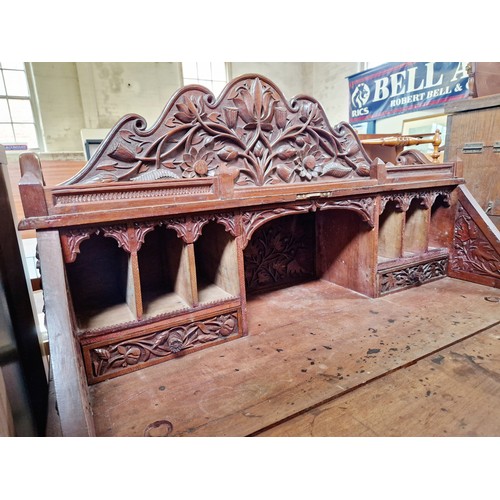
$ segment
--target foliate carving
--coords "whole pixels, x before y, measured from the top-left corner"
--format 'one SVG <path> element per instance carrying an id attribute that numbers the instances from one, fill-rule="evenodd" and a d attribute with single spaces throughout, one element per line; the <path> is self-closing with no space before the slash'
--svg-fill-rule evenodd
<path id="1" fill-rule="evenodd" d="M 345 209 L 354 211 L 361 215 L 362 219 L 369 224 L 372 229 L 375 225 L 374 218 L 374 212 L 375 202 L 373 198 L 364 198 L 358 200 L 354 199 L 344 200 L 334 200 L 322 202 L 316 201 L 314 203 L 317 209 L 321 210 L 330 209 Z"/>
<path id="2" fill-rule="evenodd" d="M 244 253 L 245 282 L 248 291 L 260 290 L 278 285 L 290 284 L 313 278 L 315 274 L 315 255 L 314 226 L 308 217 L 307 220 L 295 221 L 291 225 L 289 220 L 275 220 L 264 226 L 254 233 Z"/>
<path id="3" fill-rule="evenodd" d="M 243 239 L 243 248 L 245 248 L 255 230 L 267 222 L 278 217 L 288 215 L 308 212 L 310 208 L 311 204 L 298 204 L 296 205 L 288 205 L 284 207 L 273 208 L 265 210 L 246 212 L 242 213 Z"/>
<path id="4" fill-rule="evenodd" d="M 129 239 L 129 235 L 127 233 L 127 225 L 118 225 L 114 226 L 108 226 L 100 228 L 102 232 L 105 237 L 111 237 L 117 241 L 119 247 L 125 250 L 130 253 L 131 251 L 131 247 Z"/>
<path id="5" fill-rule="evenodd" d="M 235 181 L 237 186 L 261 186 L 272 184 L 313 181 L 320 178 L 368 177 L 371 161 L 350 125 L 343 122 L 332 128 L 318 102 L 311 98 L 302 96 L 288 102 L 272 82 L 262 77 L 251 75 L 241 77 L 230 83 L 217 100 L 208 90 L 200 86 L 188 86 L 180 90 L 164 111 L 152 129 L 147 130 L 143 117 L 135 115 L 126 116 L 113 129 L 91 161 L 67 184 L 124 181 L 148 181 L 213 176 L 217 174 L 222 163 L 237 170 Z"/>
<path id="6" fill-rule="evenodd" d="M 168 357 L 197 346 L 207 344 L 234 336 L 239 333 L 237 311 L 232 313 L 224 314 L 208 319 L 170 328 L 162 331 L 98 348 L 90 348 L 91 374 L 93 378 L 100 377 L 124 371 L 133 366 L 149 363 L 155 359 Z"/>
<path id="7" fill-rule="evenodd" d="M 216 221 L 217 223 L 221 223 L 224 227 L 226 231 L 230 233 L 235 238 L 240 235 L 241 231 L 240 225 L 238 223 L 238 218 L 234 212 L 230 212 L 228 213 L 224 213 L 212 214 L 211 219 Z"/>
<path id="8" fill-rule="evenodd" d="M 80 246 L 82 242 L 90 238 L 91 235 L 100 231 L 96 228 L 79 228 L 77 229 L 63 230 L 60 234 L 64 259 L 65 263 L 70 263 L 75 262 L 78 253 L 80 253 Z"/>
<path id="9" fill-rule="evenodd" d="M 168 228 L 176 231 L 178 237 L 182 239 L 187 244 L 194 243 L 201 234 L 203 226 L 207 224 L 210 220 L 210 216 L 196 216 L 185 216 L 174 218 L 164 221 L 164 225 Z"/>
<path id="10" fill-rule="evenodd" d="M 404 269 L 394 270 L 389 270 L 380 274 L 380 293 L 382 294 L 417 285 L 439 278 L 446 276 L 447 263 L 448 259 L 444 258 L 439 260 L 417 265 L 410 266 Z"/>
<path id="11" fill-rule="evenodd" d="M 421 200 L 421 206 L 427 209 L 431 208 L 438 196 L 442 196 L 444 204 L 449 205 L 450 201 L 450 190 L 425 190 L 427 191 L 415 192 L 411 192 L 395 193 L 382 196 L 380 206 L 380 214 L 384 211 L 388 202 L 393 201 L 395 202 L 395 207 L 397 210 L 406 212 L 409 208 L 413 200 L 416 198 Z"/>
<path id="12" fill-rule="evenodd" d="M 153 230 L 160 223 L 154 222 L 134 222 L 133 227 L 135 244 L 134 249 L 137 253 L 144 242 L 146 234 Z"/>
<path id="13" fill-rule="evenodd" d="M 471 217 L 460 203 L 458 204 L 457 217 L 455 223 L 453 250 L 450 260 L 450 268 L 454 271 L 463 271 L 479 275 L 500 279 L 500 256 Z"/>
<path id="14" fill-rule="evenodd" d="M 343 209 L 355 211 L 373 228 L 375 224 L 374 221 L 374 212 L 375 202 L 373 198 L 364 198 L 360 199 L 334 200 L 320 201 L 322 200 L 312 200 L 306 203 L 288 204 L 286 206 L 256 211 L 242 212 L 243 240 L 243 248 L 245 248 L 253 234 L 259 227 L 273 219 L 284 216 L 310 212 L 314 212 L 318 210 L 335 209 Z"/>

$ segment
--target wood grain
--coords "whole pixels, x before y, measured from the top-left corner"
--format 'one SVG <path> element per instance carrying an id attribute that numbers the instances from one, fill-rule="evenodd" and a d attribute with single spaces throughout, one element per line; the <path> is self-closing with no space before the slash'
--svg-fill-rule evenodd
<path id="1" fill-rule="evenodd" d="M 324 281 L 312 282 L 266 294 L 249 302 L 249 335 L 241 339 L 93 386 L 90 390 L 98 436 L 142 436 L 147 425 L 160 420 L 169 420 L 173 426 L 173 436 L 236 436 L 249 435 L 340 395 L 384 374 L 420 359 L 495 323 L 498 319 L 498 303 L 487 301 L 485 297 L 498 296 L 498 292 L 491 288 L 448 278 L 379 299 L 371 299 Z"/>
<path id="2" fill-rule="evenodd" d="M 413 365 L 399 369 L 336 399 L 260 433 L 258 435 L 267 437 L 274 436 L 387 436 L 417 437 L 460 436 L 491 437 L 500 435 L 500 326 L 496 325 L 450 347 L 430 354 Z"/>

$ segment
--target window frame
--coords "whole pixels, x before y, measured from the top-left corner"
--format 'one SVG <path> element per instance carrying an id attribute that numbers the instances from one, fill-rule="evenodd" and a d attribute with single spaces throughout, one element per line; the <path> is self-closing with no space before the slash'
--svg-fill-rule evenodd
<path id="1" fill-rule="evenodd" d="M 10 124 L 15 143 L 19 142 L 16 136 L 14 125 L 33 124 L 35 129 L 36 138 L 38 143 L 37 147 L 31 147 L 28 143 L 28 150 L 40 152 L 44 150 L 44 144 L 43 135 L 41 132 L 40 122 L 41 123 L 39 110 L 37 105 L 33 74 L 33 71 L 31 63 L 22 62 L 23 69 L 18 68 L 0 67 L 0 77 L 4 86 L 5 92 L 0 95 L 0 100 L 5 100 L 8 109 L 10 121 L 2 121 L 1 124 Z M 24 72 L 27 85 L 28 95 L 20 95 L 10 94 L 5 83 L 4 71 L 15 71 Z M 25 101 L 29 102 L 32 114 L 33 121 L 20 122 L 13 120 L 12 114 L 9 103 L 10 100 Z"/>

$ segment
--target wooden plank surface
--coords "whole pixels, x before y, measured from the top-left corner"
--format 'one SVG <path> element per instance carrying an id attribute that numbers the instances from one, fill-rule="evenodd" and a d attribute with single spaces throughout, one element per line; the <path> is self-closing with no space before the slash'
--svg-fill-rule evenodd
<path id="1" fill-rule="evenodd" d="M 259 434 L 266 437 L 291 436 L 333 437 L 338 436 L 430 437 L 443 436 L 482 436 L 491 437 L 500 435 L 500 326 L 496 325 L 452 346 L 428 356 L 413 365 L 391 373 L 351 392 Z"/>
<path id="2" fill-rule="evenodd" d="M 379 299 L 371 299 L 328 282 L 317 281 L 268 293 L 248 302 L 249 320 L 249 336 L 92 386 L 90 391 L 97 436 L 143 436 L 148 428 L 179 436 L 237 436 L 252 435 L 274 424 L 317 406 L 383 375 L 419 360 L 495 324 L 499 316 L 498 291 L 489 287 L 447 278 Z"/>

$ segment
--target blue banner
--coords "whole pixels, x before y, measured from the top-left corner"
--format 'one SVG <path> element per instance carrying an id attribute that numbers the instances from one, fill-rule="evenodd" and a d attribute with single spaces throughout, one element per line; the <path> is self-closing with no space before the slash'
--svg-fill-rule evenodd
<path id="1" fill-rule="evenodd" d="M 375 120 L 401 114 L 438 106 L 442 106 L 446 102 L 464 98 L 468 96 L 468 76 L 466 68 L 467 63 L 459 62 L 406 62 L 402 63 L 388 63 L 348 77 L 350 101 L 349 116 L 350 123 L 356 123 Z"/>

